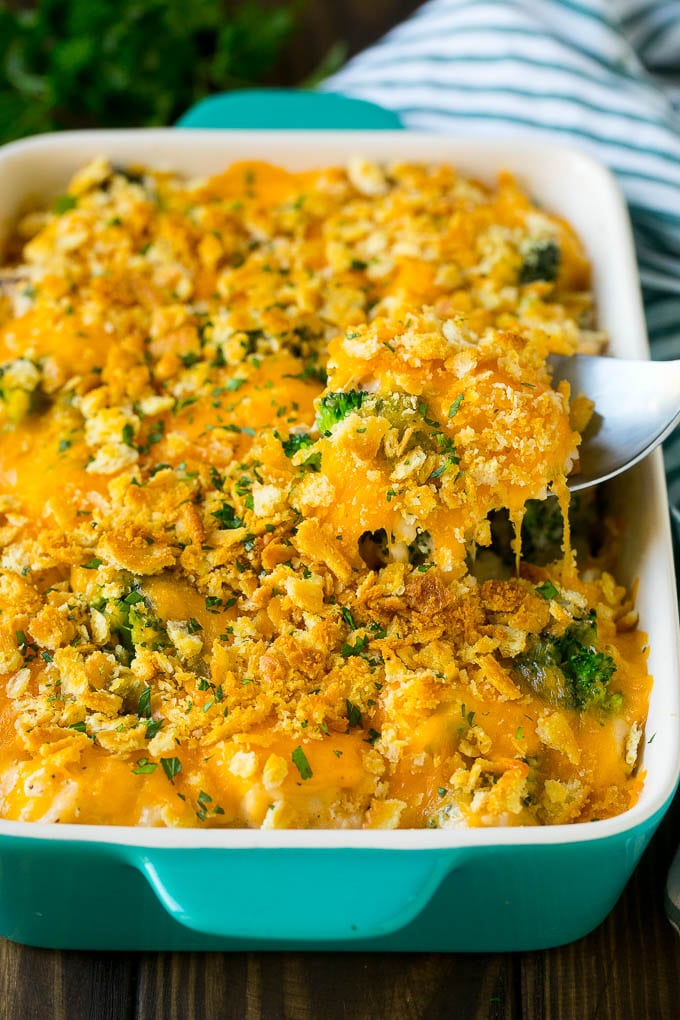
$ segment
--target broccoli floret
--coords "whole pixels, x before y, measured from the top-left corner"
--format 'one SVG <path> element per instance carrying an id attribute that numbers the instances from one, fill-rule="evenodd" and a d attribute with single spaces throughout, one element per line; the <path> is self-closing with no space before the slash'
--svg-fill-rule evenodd
<path id="1" fill-rule="evenodd" d="M 393 393 L 386 395 L 367 395 L 363 405 L 364 411 L 383 418 L 394 428 L 402 430 L 407 427 L 422 426 L 422 416 L 419 410 L 419 400 L 417 396 L 405 393 Z"/>
<path id="2" fill-rule="evenodd" d="M 42 371 L 38 365 L 26 358 L 19 358 L 0 366 L 0 400 L 5 406 L 7 418 L 11 423 L 16 424 L 30 413 L 42 410 L 46 405 L 45 394 L 41 388 L 42 378 Z"/>
<path id="3" fill-rule="evenodd" d="M 316 416 L 316 423 L 320 433 L 324 435 L 329 435 L 332 428 L 335 424 L 342 420 L 351 412 L 359 409 L 367 395 L 365 391 L 352 390 L 345 392 L 330 392 L 324 395 L 319 401 Z"/>
<path id="4" fill-rule="evenodd" d="M 427 562 L 432 553 L 433 545 L 431 535 L 427 530 L 418 531 L 412 543 L 409 544 L 408 549 L 409 562 L 414 566 L 420 566 Z"/>
<path id="5" fill-rule="evenodd" d="M 564 527 L 563 517 L 558 499 L 554 496 L 550 496 L 544 500 L 527 500 L 521 530 L 521 545 L 523 559 L 542 566 L 561 557 Z"/>
<path id="6" fill-rule="evenodd" d="M 108 619 L 110 629 L 125 649 L 134 655 L 136 647 L 140 647 L 157 650 L 168 645 L 169 641 L 163 624 L 153 611 L 148 601 L 136 588 L 123 597 L 111 600 L 106 604 L 104 611 Z"/>
<path id="7" fill-rule="evenodd" d="M 154 651 L 166 646 L 169 642 L 164 626 L 151 609 L 141 603 L 130 608 L 129 619 L 131 639 L 134 646 L 146 648 Z"/>
<path id="8" fill-rule="evenodd" d="M 523 560 L 537 565 L 544 566 L 561 558 L 563 537 L 563 519 L 559 503 L 556 497 L 552 495 L 543 500 L 530 500 L 526 502 L 521 532 L 521 551 Z M 598 555 L 606 536 L 605 524 L 606 506 L 603 502 L 604 494 L 597 489 L 572 494 L 569 507 L 569 520 L 573 546 L 577 551 L 579 560 Z M 514 538 L 514 532 L 506 510 L 498 510 L 490 514 L 493 549 L 507 565 L 514 565 L 515 555 L 511 544 Z"/>
<path id="9" fill-rule="evenodd" d="M 609 693 L 608 685 L 617 668 L 611 656 L 597 650 L 594 644 L 597 637 L 597 628 L 594 610 L 587 617 L 577 621 L 560 636 L 544 634 L 532 639 L 527 651 L 515 660 L 515 669 L 520 678 L 533 690 L 551 704 L 583 710 L 598 707 L 610 711 L 616 711 L 621 706 L 622 695 Z"/>
<path id="10" fill-rule="evenodd" d="M 523 249 L 523 261 L 520 269 L 518 281 L 520 285 L 528 284 L 537 281 L 553 282 L 557 278 L 561 257 L 560 249 L 555 241 L 551 239 L 529 241 Z"/>
<path id="11" fill-rule="evenodd" d="M 560 558 L 562 554 L 563 528 L 563 519 L 558 500 L 553 495 L 543 500 L 528 500 L 525 505 L 525 510 L 521 530 L 521 554 L 524 561 L 543 566 Z M 515 553 L 512 545 L 515 535 L 507 510 L 502 509 L 492 512 L 489 516 L 492 538 L 492 548 L 505 564 L 513 565 L 515 561 Z"/>

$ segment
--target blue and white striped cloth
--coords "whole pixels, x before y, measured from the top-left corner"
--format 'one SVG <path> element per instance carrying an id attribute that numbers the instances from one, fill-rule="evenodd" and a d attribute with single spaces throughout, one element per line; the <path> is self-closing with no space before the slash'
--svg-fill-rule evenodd
<path id="1" fill-rule="evenodd" d="M 576 144 L 591 152 L 616 174 L 628 201 L 634 227 L 652 354 L 657 359 L 680 358 L 680 3 L 657 0 L 430 0 L 410 18 L 324 83 L 324 89 L 372 101 L 398 113 L 406 127 L 471 136 L 502 138 L 528 134 Z M 664 446 L 673 516 L 680 530 L 680 429 Z"/>

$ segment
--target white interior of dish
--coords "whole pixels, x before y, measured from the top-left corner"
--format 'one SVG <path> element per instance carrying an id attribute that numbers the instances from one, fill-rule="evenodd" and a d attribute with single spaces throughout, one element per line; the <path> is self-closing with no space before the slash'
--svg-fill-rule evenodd
<path id="1" fill-rule="evenodd" d="M 569 220 L 584 242 L 594 268 L 594 283 L 600 326 L 609 332 L 611 353 L 621 357 L 646 359 L 648 350 L 633 244 L 625 205 L 612 175 L 579 151 L 534 143 L 463 141 L 412 132 L 258 132 L 152 130 L 51 134 L 8 145 L 0 151 L 0 246 L 20 208 L 48 201 L 63 190 L 70 176 L 89 159 L 102 154 L 117 164 L 141 163 L 194 176 L 207 176 L 240 159 L 264 159 L 296 170 L 345 163 L 353 154 L 379 160 L 451 162 L 462 171 L 492 184 L 499 170 L 510 169 L 536 201 Z M 610 820 L 567 826 L 474 830 L 404 830 L 391 832 L 215 830 L 174 830 L 0 822 L 0 834 L 169 847 L 367 847 L 399 849 L 577 842 L 621 833 L 651 818 L 670 797 L 680 773 L 680 670 L 678 650 L 678 622 L 672 551 L 662 464 L 659 452 L 616 483 L 617 497 L 625 508 L 627 525 L 619 577 L 628 584 L 639 578 L 638 606 L 642 626 L 650 638 L 650 670 L 654 678 L 642 763 L 647 778 L 639 802 L 630 811 Z"/>

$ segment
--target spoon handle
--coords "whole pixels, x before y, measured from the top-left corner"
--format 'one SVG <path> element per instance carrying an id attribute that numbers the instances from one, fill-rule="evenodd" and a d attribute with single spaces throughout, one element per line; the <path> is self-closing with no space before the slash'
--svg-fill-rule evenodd
<path id="1" fill-rule="evenodd" d="M 680 848 L 679 848 L 670 869 L 666 887 L 665 905 L 668 918 L 676 931 L 680 934 Z"/>

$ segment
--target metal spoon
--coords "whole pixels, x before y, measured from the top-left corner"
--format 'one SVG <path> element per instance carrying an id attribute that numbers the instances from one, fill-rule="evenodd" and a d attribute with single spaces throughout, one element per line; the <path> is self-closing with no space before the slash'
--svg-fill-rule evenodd
<path id="1" fill-rule="evenodd" d="M 569 381 L 573 395 L 583 393 L 595 403 L 595 410 L 580 447 L 579 470 L 569 477 L 568 485 L 571 492 L 587 488 L 621 473 L 644 458 L 669 435 L 680 419 L 680 361 L 655 362 L 647 361 L 629 361 L 616 358 L 585 355 L 564 356 L 554 355 L 548 359 L 553 371 L 553 385 L 564 379 Z"/>

